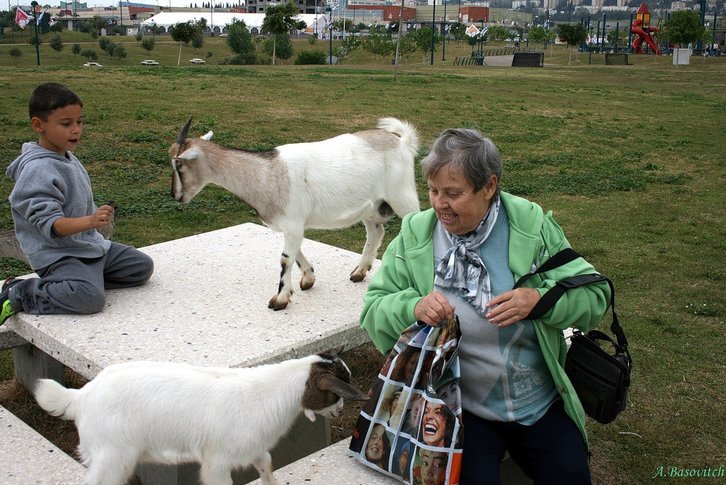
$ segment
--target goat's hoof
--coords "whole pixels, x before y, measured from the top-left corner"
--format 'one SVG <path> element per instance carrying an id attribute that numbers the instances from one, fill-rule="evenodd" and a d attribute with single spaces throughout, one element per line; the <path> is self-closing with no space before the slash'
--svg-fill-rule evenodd
<path id="1" fill-rule="evenodd" d="M 366 269 L 360 267 L 356 267 L 356 268 L 350 275 L 350 280 L 353 282 L 360 282 L 364 280 L 366 276 L 367 272 L 370 268 Z"/>
<path id="2" fill-rule="evenodd" d="M 302 291 L 307 290 L 313 287 L 315 281 L 314 277 L 313 279 L 306 280 L 304 278 L 300 280 L 300 287 Z"/>
<path id="3" fill-rule="evenodd" d="M 278 295 L 274 295 L 270 300 L 268 304 L 268 308 L 272 309 L 275 311 L 284 310 L 287 306 L 289 301 L 278 301 Z"/>

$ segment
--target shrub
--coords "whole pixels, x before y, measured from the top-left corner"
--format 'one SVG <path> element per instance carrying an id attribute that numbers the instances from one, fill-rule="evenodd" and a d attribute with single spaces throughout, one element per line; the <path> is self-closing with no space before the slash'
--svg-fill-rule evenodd
<path id="1" fill-rule="evenodd" d="M 9 54 L 15 61 L 22 56 L 22 52 L 19 48 L 15 47 L 14 47 L 9 50 Z"/>
<path id="2" fill-rule="evenodd" d="M 305 51 L 299 53 L 293 64 L 300 65 L 326 64 L 327 61 L 326 56 L 323 52 L 315 50 L 311 50 Z"/>
<path id="3" fill-rule="evenodd" d="M 97 52 L 91 49 L 86 49 L 81 52 L 81 56 L 85 57 L 88 61 L 97 60 L 98 57 Z"/>
<path id="4" fill-rule="evenodd" d="M 155 46 L 155 37 L 149 37 L 151 38 L 146 38 L 142 40 L 141 44 L 142 48 L 149 52 L 153 50 Z"/>

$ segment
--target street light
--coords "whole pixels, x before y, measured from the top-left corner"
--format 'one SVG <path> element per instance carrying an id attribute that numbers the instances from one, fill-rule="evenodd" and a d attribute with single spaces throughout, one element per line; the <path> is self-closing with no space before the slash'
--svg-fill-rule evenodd
<path id="1" fill-rule="evenodd" d="M 326 7 L 325 11 L 329 13 L 329 65 L 332 65 L 333 59 L 332 60 L 333 55 L 332 40 L 333 31 L 332 16 L 332 8 L 330 7 Z"/>
<path id="2" fill-rule="evenodd" d="M 38 27 L 38 15 L 41 7 L 37 1 L 34 0 L 30 3 L 33 8 L 33 13 L 35 21 L 35 42 L 37 62 L 37 66 L 40 66 L 39 42 Z"/>
<path id="3" fill-rule="evenodd" d="M 443 24 L 443 31 L 444 36 L 443 40 L 442 57 L 442 61 L 446 61 L 446 41 L 447 35 L 446 24 L 447 20 L 446 13 L 446 0 L 442 0 L 444 5 Z"/>
<path id="4" fill-rule="evenodd" d="M 433 67 L 434 63 L 435 40 L 436 33 L 435 16 L 435 12 L 436 0 L 433 0 L 432 26 L 431 47 L 430 63 Z"/>

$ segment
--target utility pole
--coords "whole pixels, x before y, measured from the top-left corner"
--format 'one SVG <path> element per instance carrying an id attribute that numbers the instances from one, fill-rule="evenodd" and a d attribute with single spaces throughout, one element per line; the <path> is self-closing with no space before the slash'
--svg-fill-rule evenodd
<path id="1" fill-rule="evenodd" d="M 30 3 L 33 8 L 33 13 L 35 21 L 34 23 L 35 29 L 35 43 L 37 62 L 37 66 L 40 66 L 40 62 L 39 45 L 40 43 L 38 31 L 38 15 L 41 7 L 37 1 L 34 0 Z"/>

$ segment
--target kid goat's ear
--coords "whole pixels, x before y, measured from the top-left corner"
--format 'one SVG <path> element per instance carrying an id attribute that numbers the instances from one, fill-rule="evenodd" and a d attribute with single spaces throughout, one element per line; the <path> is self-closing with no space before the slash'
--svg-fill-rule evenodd
<path id="1" fill-rule="evenodd" d="M 330 374 L 324 374 L 317 381 L 317 389 L 330 391 L 346 400 L 364 401 L 369 399 L 368 395 L 362 392 L 350 384 Z"/>

